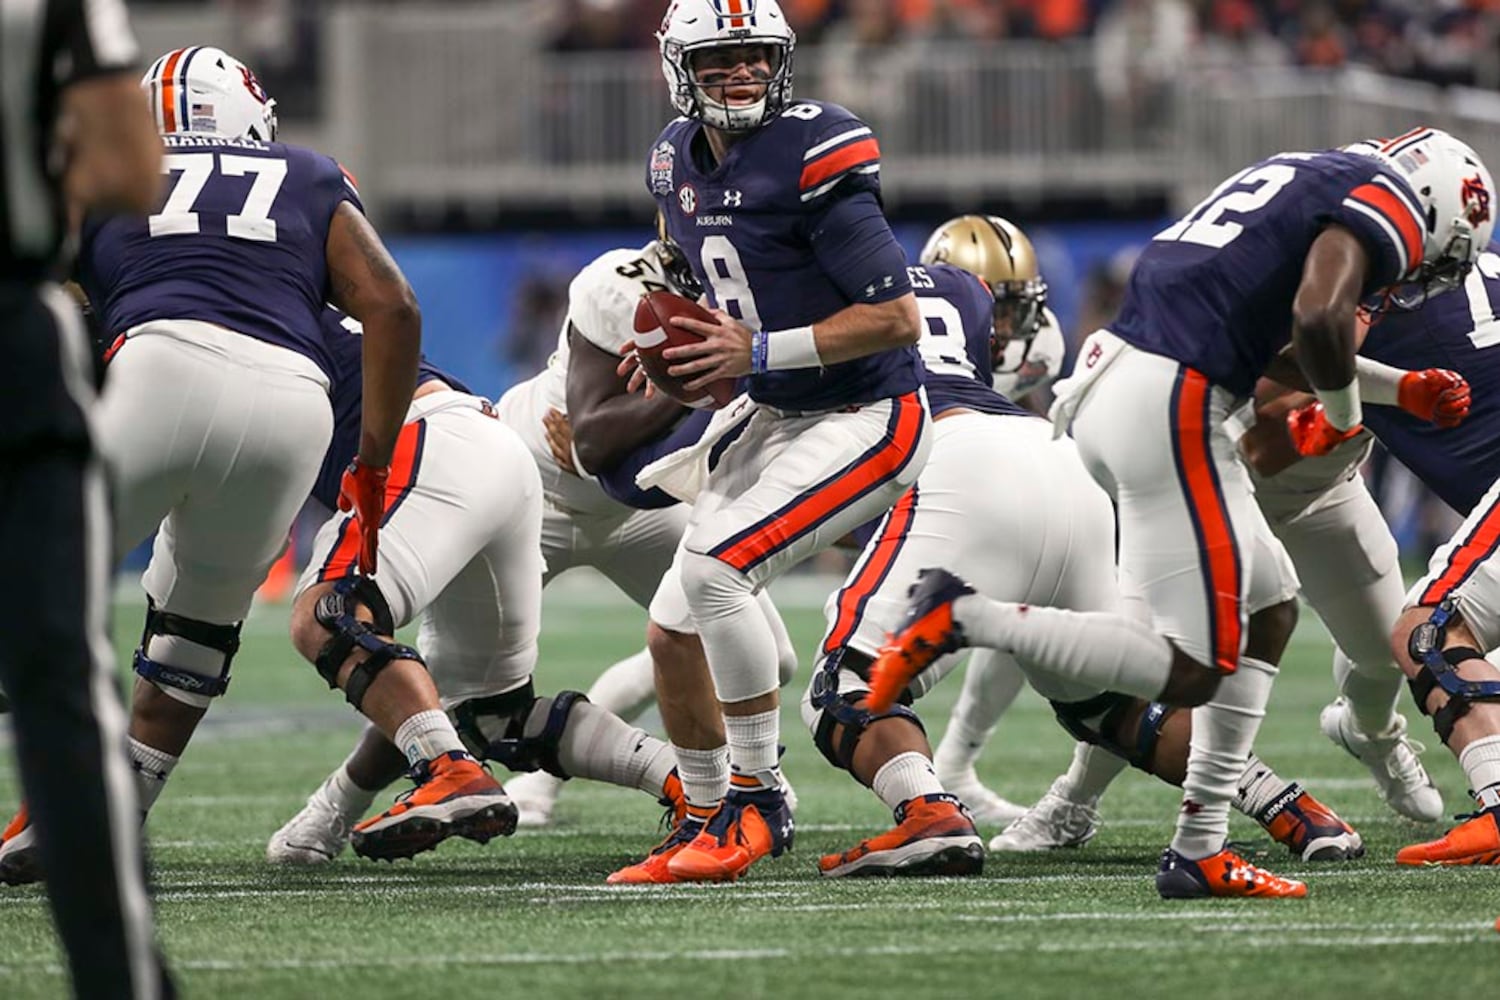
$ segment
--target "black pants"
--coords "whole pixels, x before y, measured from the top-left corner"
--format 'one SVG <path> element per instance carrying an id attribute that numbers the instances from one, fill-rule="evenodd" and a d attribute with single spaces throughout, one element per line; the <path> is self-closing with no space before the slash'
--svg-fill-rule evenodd
<path id="1" fill-rule="evenodd" d="M 146 886 L 133 779 L 126 754 L 124 720 L 106 625 L 110 551 L 109 522 L 104 480 L 88 436 L 85 408 L 92 406 L 90 356 L 77 313 L 55 288 L 40 290 L 0 285 L 0 344 L 15 361 L 0 373 L 0 397 L 17 405 L 17 420 L 0 429 L 0 680 L 10 701 L 18 761 L 58 933 L 69 958 L 75 992 L 82 997 L 155 997 L 172 992 L 156 948 Z"/>

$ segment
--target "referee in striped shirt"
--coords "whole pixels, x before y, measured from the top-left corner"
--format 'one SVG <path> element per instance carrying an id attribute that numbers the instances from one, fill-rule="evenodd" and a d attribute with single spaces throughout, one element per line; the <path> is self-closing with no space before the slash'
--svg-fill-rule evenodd
<path id="1" fill-rule="evenodd" d="M 92 446 L 89 422 L 94 403 L 92 355 L 77 308 L 53 280 L 65 265 L 67 235 L 83 210 L 150 212 L 160 184 L 161 147 L 136 77 L 137 50 L 121 0 L 0 0 L 0 407 L 0 681 L 11 703 L 16 752 L 56 923 L 79 997 L 155 998 L 173 993 L 155 944 L 139 834 L 140 817 L 125 751 L 124 723 L 106 623 L 111 548 L 104 479 Z"/>

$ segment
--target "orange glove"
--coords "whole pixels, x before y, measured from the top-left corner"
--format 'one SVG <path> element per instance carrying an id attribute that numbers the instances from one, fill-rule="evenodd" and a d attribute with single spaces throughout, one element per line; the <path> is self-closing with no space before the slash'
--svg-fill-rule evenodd
<path id="1" fill-rule="evenodd" d="M 1399 384 L 1398 405 L 1404 411 L 1428 421 L 1441 428 L 1455 427 L 1467 417 L 1471 404 L 1471 389 L 1464 377 L 1451 370 L 1432 368 L 1405 373 Z"/>
<path id="2" fill-rule="evenodd" d="M 1324 407 L 1320 401 L 1288 412 L 1286 419 L 1288 431 L 1298 454 L 1306 458 L 1327 454 L 1339 444 L 1354 437 L 1363 429 L 1359 424 L 1347 431 L 1340 431 L 1327 420 Z"/>
<path id="3" fill-rule="evenodd" d="M 379 467 L 364 465 L 357 456 L 345 470 L 341 481 L 338 502 L 339 510 L 345 512 L 353 511 L 362 537 L 358 560 L 361 574 L 374 575 L 377 569 L 378 532 L 385 510 L 385 492 L 390 470 L 389 465 Z"/>

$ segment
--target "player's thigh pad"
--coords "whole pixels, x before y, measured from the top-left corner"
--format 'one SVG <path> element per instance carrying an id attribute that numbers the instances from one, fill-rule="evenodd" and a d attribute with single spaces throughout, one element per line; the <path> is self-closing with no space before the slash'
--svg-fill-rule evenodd
<path id="1" fill-rule="evenodd" d="M 1249 510 L 1254 530 L 1253 549 L 1249 589 L 1246 604 L 1247 614 L 1251 615 L 1296 598 L 1300 587 L 1297 570 L 1281 542 L 1277 538 L 1259 507 L 1252 504 Z"/>
<path id="2" fill-rule="evenodd" d="M 591 544 L 583 555 L 584 563 L 594 567 L 641 607 L 648 607 L 663 577 L 671 566 L 689 521 L 690 507 L 679 504 L 666 508 L 636 511 L 596 544 Z"/>
<path id="3" fill-rule="evenodd" d="M 1079 453 L 1095 479 L 1114 493 L 1119 509 L 1119 564 L 1151 606 L 1154 627 L 1200 663 L 1233 671 L 1243 645 L 1255 527 L 1249 481 L 1225 422 L 1236 402 L 1229 392 L 1171 359 L 1128 348 L 1094 382 L 1071 424 Z"/>
<path id="4" fill-rule="evenodd" d="M 1366 587 L 1399 570 L 1397 546 L 1388 525 L 1360 475 L 1337 482 L 1295 516 L 1270 524 L 1297 567 L 1302 588 L 1315 608 L 1321 597 L 1338 595 L 1354 587 Z M 1399 610 L 1392 612 L 1392 622 Z"/>
<path id="5" fill-rule="evenodd" d="M 1500 648 L 1500 559 L 1495 556 L 1500 544 L 1500 481 L 1491 487 L 1447 543 L 1437 549 L 1429 561 L 1428 571 L 1407 594 L 1406 606 L 1433 606 L 1446 599 L 1452 600 L 1484 650 Z"/>
<path id="6" fill-rule="evenodd" d="M 724 452 L 693 508 L 683 547 L 691 552 L 716 558 L 760 585 L 835 542 L 846 533 L 890 507 L 918 477 L 931 447 L 932 432 L 923 394 L 915 393 L 861 407 L 855 411 L 784 417 L 764 408 L 756 413 L 739 439 Z"/>
<path id="7" fill-rule="evenodd" d="M 161 521 L 143 584 L 160 610 L 205 622 L 226 623 L 243 619 L 268 568 L 284 548 L 290 525 L 313 483 L 333 429 L 326 377 L 302 355 L 203 323 L 150 324 L 132 335 L 114 358 L 101 411 L 101 447 L 117 478 L 119 546 L 134 545 Z"/>

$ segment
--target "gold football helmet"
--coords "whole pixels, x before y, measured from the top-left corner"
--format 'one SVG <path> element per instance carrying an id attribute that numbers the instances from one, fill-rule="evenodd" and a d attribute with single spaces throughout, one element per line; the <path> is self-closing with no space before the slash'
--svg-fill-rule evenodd
<path id="1" fill-rule="evenodd" d="M 1024 233 L 1009 221 L 996 216 L 964 215 L 952 219 L 939 226 L 928 239 L 920 255 L 921 264 L 945 263 L 975 274 L 988 285 L 995 299 L 995 358 L 998 363 L 1009 340 L 1031 341 L 1039 329 L 1047 295 L 1047 285 L 1040 275 L 1035 249 Z"/>

